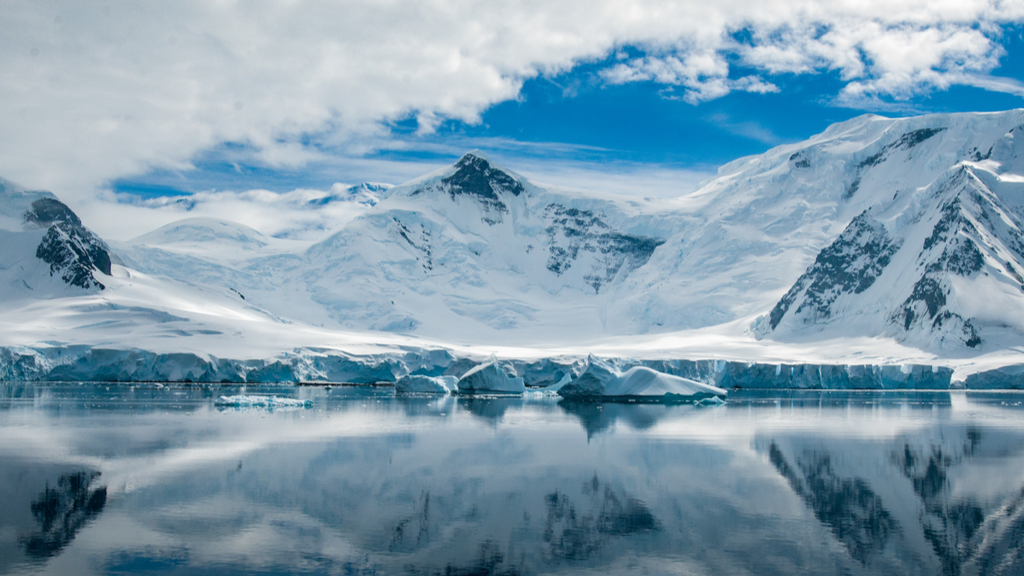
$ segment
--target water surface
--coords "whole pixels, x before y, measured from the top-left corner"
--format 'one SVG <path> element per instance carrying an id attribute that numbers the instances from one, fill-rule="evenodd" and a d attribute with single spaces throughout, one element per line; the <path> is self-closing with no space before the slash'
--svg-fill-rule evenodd
<path id="1" fill-rule="evenodd" d="M 396 398 L 389 388 L 195 387 L 0 384 L 0 573 L 125 574 L 321 573 L 326 574 L 1021 574 L 1024 567 L 1024 395 L 1009 393 L 951 393 L 783 392 L 734 394 L 720 407 L 571 403 L 552 398 Z M 217 408 L 219 395 L 275 394 L 312 400 L 309 409 Z"/>

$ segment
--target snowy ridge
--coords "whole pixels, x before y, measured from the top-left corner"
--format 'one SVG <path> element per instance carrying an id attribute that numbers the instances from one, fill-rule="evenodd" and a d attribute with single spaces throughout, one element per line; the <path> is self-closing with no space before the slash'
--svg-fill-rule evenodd
<path id="1" fill-rule="evenodd" d="M 268 381 L 392 381 L 416 372 L 435 378 L 463 359 L 475 359 L 463 372 L 492 354 L 539 368 L 519 373 L 528 387 L 544 361 L 565 357 L 561 370 L 593 354 L 652 363 L 682 358 L 723 370 L 663 372 L 713 385 L 917 387 L 1019 381 L 1011 366 L 1024 363 L 1024 152 L 1018 143 L 1024 112 L 937 115 L 897 120 L 867 115 L 831 127 L 819 136 L 730 163 L 696 192 L 664 201 L 592 196 L 578 191 L 542 188 L 474 151 L 449 166 L 399 186 L 367 185 L 288 197 L 312 214 L 339 203 L 360 205 L 349 221 L 302 231 L 298 241 L 235 223 L 205 218 L 188 218 L 128 241 L 106 245 L 55 197 L 0 181 L 0 284 L 0 345 L 6 349 L 0 377 Z M 418 357 L 416 369 L 404 365 L 407 353 Z M 737 372 L 745 369 L 764 381 L 759 384 Z M 918 377 L 917 365 L 937 376 Z"/>
<path id="2" fill-rule="evenodd" d="M 891 199 L 868 208 L 852 221 L 838 238 L 819 252 L 813 263 L 757 327 L 760 336 L 808 338 L 811 334 L 833 331 L 885 334 L 924 348 L 955 351 L 986 345 L 985 331 L 994 327 L 991 338 L 1005 339 L 1006 328 L 1024 333 L 1024 316 L 1005 312 L 1020 308 L 1024 282 L 1024 237 L 1019 202 L 1024 189 L 1012 180 L 1005 182 L 998 172 L 1002 165 L 990 158 L 995 148 L 1005 163 L 1011 164 L 1019 155 L 1012 145 L 1012 130 L 982 154 L 975 149 L 969 156 L 980 161 L 963 160 L 944 172 L 926 187 L 903 193 L 896 191 Z M 886 152 L 927 140 L 919 134 L 939 135 L 940 129 L 916 129 L 861 163 L 875 167 Z"/>
<path id="3" fill-rule="evenodd" d="M 0 209 L 4 210 L 0 223 L 0 240 L 4 249 L 0 252 L 0 285 L 4 286 L 10 300 L 16 301 L 18 294 L 39 289 L 40 295 L 51 295 L 69 287 L 86 290 L 95 289 L 102 290 L 106 287 L 100 278 L 110 276 L 113 260 L 105 242 L 85 227 L 78 216 L 49 192 L 25 190 L 5 180 L 0 180 Z"/>

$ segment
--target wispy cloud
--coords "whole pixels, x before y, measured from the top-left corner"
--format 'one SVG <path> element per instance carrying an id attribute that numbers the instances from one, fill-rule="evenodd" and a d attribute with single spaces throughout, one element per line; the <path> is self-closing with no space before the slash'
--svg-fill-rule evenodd
<path id="1" fill-rule="evenodd" d="M 185 196 L 168 196 L 145 199 L 135 196 L 122 196 L 119 202 L 102 199 L 85 201 L 77 211 L 86 223 L 107 240 L 129 240 L 171 223 L 190 218 L 208 218 L 244 224 L 268 236 L 310 242 L 323 239 L 376 204 L 379 193 L 371 189 L 337 184 L 326 190 L 297 189 L 283 193 L 257 189 L 243 191 L 199 192 Z"/>
<path id="2" fill-rule="evenodd" d="M 994 92 L 1000 92 L 1014 95 L 1024 97 L 1024 84 L 1016 79 L 986 75 L 976 74 L 964 74 L 956 83 L 975 87 Z"/>
<path id="3" fill-rule="evenodd" d="M 323 239 L 369 209 L 378 193 L 365 191 L 357 184 L 337 183 L 324 189 L 300 188 L 284 191 L 271 191 L 263 189 L 231 190 L 206 190 L 185 195 L 144 198 L 132 194 L 86 199 L 75 209 L 86 223 L 105 239 L 126 241 L 182 219 L 199 217 L 238 222 L 270 236 L 310 242 Z M 590 161 L 573 159 L 575 150 L 562 144 L 532 144 L 529 154 L 523 154 L 522 143 L 487 138 L 486 150 L 492 160 L 515 171 L 541 187 L 561 187 L 601 196 L 669 198 L 683 195 L 696 189 L 699 183 L 715 175 L 713 166 L 704 169 L 671 165 L 617 161 Z M 377 158 L 364 167 L 368 172 L 395 175 L 394 183 L 401 183 L 448 164 L 448 159 L 431 163 Z M 440 144 L 432 149 L 437 152 L 456 152 Z M 267 174 L 267 180 L 278 180 L 281 175 Z"/>
<path id="4" fill-rule="evenodd" d="M 768 128 L 757 122 L 751 121 L 737 121 L 727 114 L 722 113 L 719 113 L 708 116 L 707 120 L 711 123 L 729 133 L 772 146 L 783 144 L 786 140 L 777 135 Z"/>
<path id="5" fill-rule="evenodd" d="M 542 186 L 551 185 L 583 191 L 592 194 L 614 195 L 641 198 L 672 198 L 684 195 L 697 189 L 699 184 L 715 175 L 714 168 L 701 169 L 680 166 L 625 162 L 621 161 L 600 163 L 591 163 L 566 160 L 525 161 L 519 160 L 515 170 Z"/>

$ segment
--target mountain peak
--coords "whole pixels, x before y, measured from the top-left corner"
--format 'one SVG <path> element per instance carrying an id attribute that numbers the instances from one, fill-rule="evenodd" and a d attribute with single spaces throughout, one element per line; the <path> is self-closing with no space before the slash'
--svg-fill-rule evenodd
<path id="1" fill-rule="evenodd" d="M 489 224 L 497 224 L 503 220 L 502 214 L 510 212 L 506 201 L 509 195 L 517 197 L 525 194 L 526 189 L 518 177 L 505 169 L 494 164 L 480 151 L 474 150 L 467 153 L 450 167 L 442 172 L 444 176 L 437 180 L 432 180 L 413 191 L 411 195 L 416 195 L 431 192 L 449 195 L 454 201 L 466 196 L 475 201 L 482 207 L 484 212 L 483 221 Z"/>
<path id="2" fill-rule="evenodd" d="M 478 151 L 471 151 L 463 156 L 454 166 L 456 172 L 441 180 L 442 185 L 447 188 L 453 199 L 461 195 L 469 196 L 481 203 L 488 212 L 494 212 L 495 216 L 483 218 L 486 223 L 495 224 L 501 221 L 501 213 L 508 213 L 508 207 L 501 197 L 501 193 L 518 196 L 526 191 L 517 178 L 510 173 L 493 165 Z"/>
<path id="3" fill-rule="evenodd" d="M 478 149 L 467 153 L 454 164 L 455 172 L 441 181 L 449 187 L 453 196 L 459 194 L 469 194 L 498 201 L 499 193 L 504 192 L 517 196 L 525 191 L 522 185 L 517 178 L 508 172 L 494 165 Z"/>
<path id="4" fill-rule="evenodd" d="M 456 164 L 458 164 L 464 161 L 475 159 L 483 160 L 489 162 L 490 162 L 490 158 L 482 151 L 479 149 L 472 149 L 464 154 Z"/>
<path id="5" fill-rule="evenodd" d="M 44 197 L 32 202 L 31 207 L 24 215 L 25 220 L 44 228 L 55 222 L 65 222 L 73 226 L 83 226 L 80 218 L 66 205 L 55 198 Z"/>

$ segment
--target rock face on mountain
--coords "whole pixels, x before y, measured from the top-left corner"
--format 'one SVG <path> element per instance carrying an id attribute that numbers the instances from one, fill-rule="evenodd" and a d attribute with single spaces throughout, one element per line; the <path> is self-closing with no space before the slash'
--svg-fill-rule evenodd
<path id="1" fill-rule="evenodd" d="M 492 166 L 488 160 L 477 153 L 472 152 L 463 156 L 454 166 L 454 172 L 430 185 L 419 188 L 412 192 L 412 195 L 427 193 L 434 189 L 446 192 L 454 199 L 461 196 L 468 197 L 478 202 L 483 209 L 483 221 L 492 226 L 502 222 L 502 215 L 510 212 L 502 196 L 518 196 L 525 193 L 525 189 L 517 177 L 499 168 Z"/>
<path id="2" fill-rule="evenodd" d="M 889 263 L 892 256 L 900 246 L 899 241 L 890 237 L 884 227 L 865 212 L 855 218 L 834 242 L 819 252 L 814 263 L 797 281 L 794 285 L 772 310 L 769 316 L 770 328 L 774 330 L 789 311 L 794 308 L 791 316 L 801 316 L 806 324 L 830 317 L 832 312 L 831 306 L 841 294 L 860 294 L 870 287 Z"/>
<path id="3" fill-rule="evenodd" d="M 547 269 L 557 275 L 564 273 L 578 258 L 581 251 L 594 254 L 595 262 L 584 278 L 585 282 L 599 292 L 602 285 L 613 281 L 621 270 L 624 275 L 645 264 L 650 258 L 656 248 L 664 243 L 663 239 L 636 236 L 620 233 L 612 229 L 593 211 L 570 208 L 558 203 L 550 203 L 545 209 L 545 215 L 550 224 L 546 229 L 548 254 Z"/>
<path id="4" fill-rule="evenodd" d="M 1015 141 L 1016 126 L 987 144 L 979 135 L 956 130 L 959 153 L 949 167 L 927 182 L 907 182 L 889 198 L 863 184 L 876 171 L 897 171 L 912 163 L 915 146 L 942 145 L 942 136 L 954 130 L 957 118 L 930 118 L 933 126 L 886 134 L 879 150 L 856 164 L 857 194 L 872 194 L 872 204 L 852 220 L 838 237 L 819 251 L 814 260 L 758 326 L 760 336 L 782 338 L 840 330 L 867 335 L 886 335 L 927 348 L 948 349 L 977 348 L 985 343 L 982 327 L 1021 327 L 1024 286 L 1024 222 L 1020 208 L 1024 187 L 1014 171 L 1020 157 Z M 942 154 L 930 149 L 921 155 L 932 163 L 941 159 Z"/>
<path id="5" fill-rule="evenodd" d="M 14 268 L 21 271 L 23 277 L 9 279 L 17 286 L 29 286 L 26 280 L 35 266 L 32 262 L 33 258 L 44 264 L 49 275 L 60 279 L 65 285 L 85 289 L 104 289 L 104 284 L 97 278 L 98 274 L 110 276 L 112 260 L 106 243 L 85 227 L 80 219 L 71 209 L 48 192 L 27 191 L 9 182 L 0 181 L 0 205 L 5 208 L 6 223 L 0 231 L 6 238 L 2 259 L 6 264 L 3 268 L 9 271 Z M 27 250 L 28 246 L 33 246 L 34 250 Z"/>
<path id="6" fill-rule="evenodd" d="M 102 290 L 104 286 L 94 275 L 94 271 L 99 271 L 108 276 L 111 274 L 111 258 L 106 244 L 97 236 L 83 226 L 81 221 L 66 205 L 53 198 L 42 198 L 33 202 L 25 217 L 26 222 L 48 229 L 36 250 L 36 257 L 48 264 L 51 275 L 59 275 L 67 284 L 87 289 L 97 287 Z"/>

